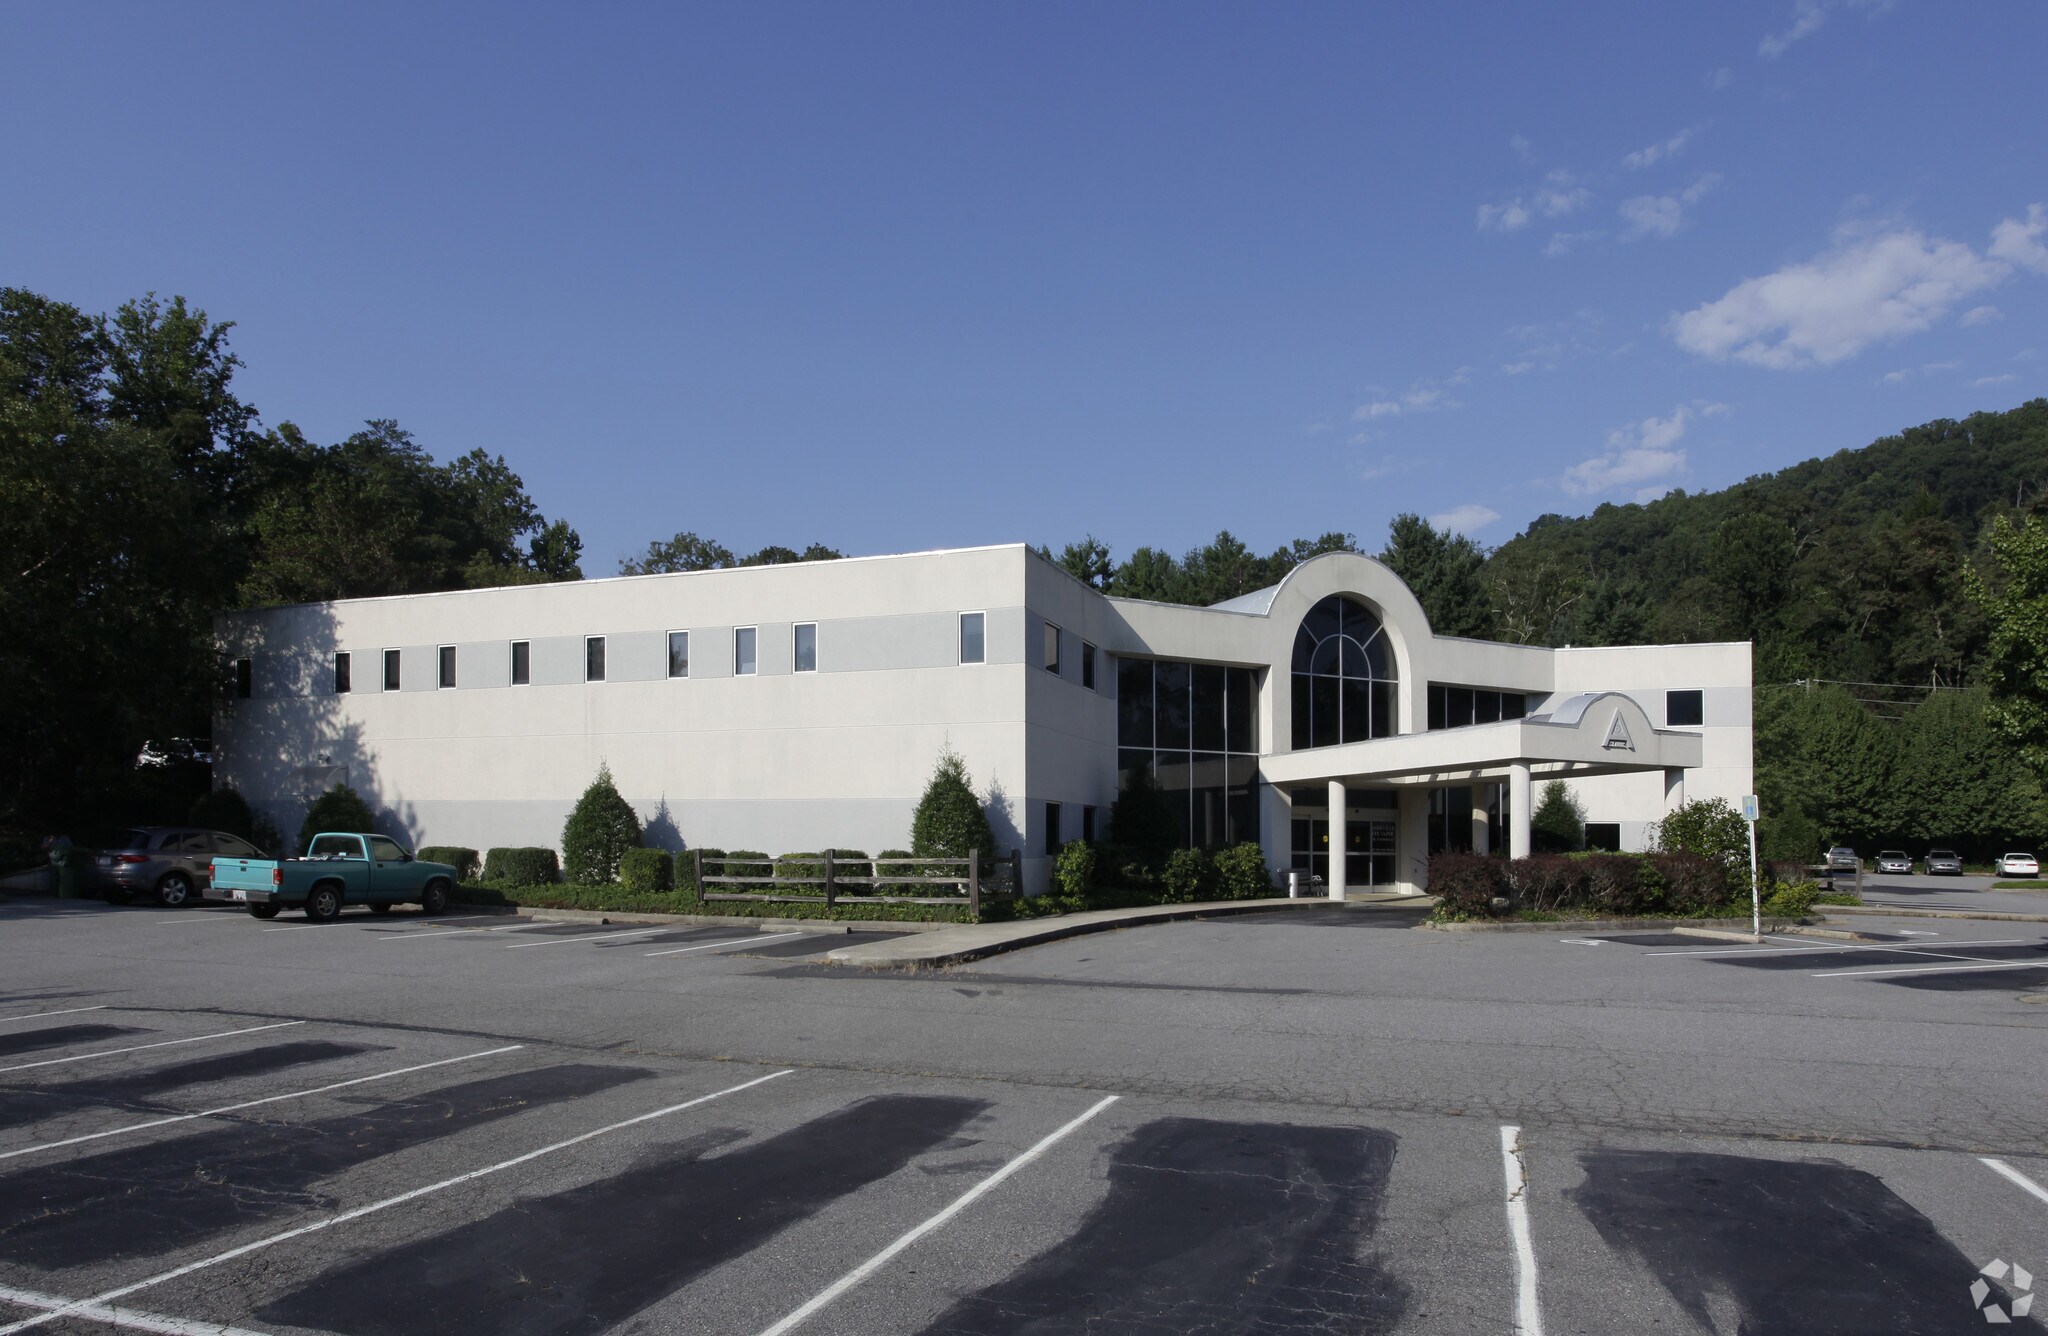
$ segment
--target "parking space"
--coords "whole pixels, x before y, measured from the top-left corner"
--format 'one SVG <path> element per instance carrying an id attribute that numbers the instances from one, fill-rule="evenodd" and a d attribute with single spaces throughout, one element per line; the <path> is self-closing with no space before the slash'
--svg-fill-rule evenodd
<path id="1" fill-rule="evenodd" d="M 2002 925 L 1976 922 L 1960 925 L 1966 930 L 1902 928 L 1893 923 L 1861 933 L 1870 940 L 1853 942 L 1780 934 L 1760 944 L 1716 944 L 1695 937 L 1672 934 L 1610 934 L 1591 939 L 1566 940 L 1567 945 L 1610 944 L 1636 950 L 1647 957 L 1746 971 L 1797 975 L 1816 981 L 1864 980 L 1926 991 L 2032 991 L 2048 986 L 2048 936 L 2039 933 L 1981 935 L 1981 930 Z"/>

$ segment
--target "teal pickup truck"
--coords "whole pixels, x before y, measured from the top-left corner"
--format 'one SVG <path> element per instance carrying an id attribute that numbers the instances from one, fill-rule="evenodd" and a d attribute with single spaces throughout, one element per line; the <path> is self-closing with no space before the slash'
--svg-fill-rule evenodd
<path id="1" fill-rule="evenodd" d="M 422 861 L 388 837 L 372 833 L 335 832 L 316 835 L 302 858 L 279 860 L 215 857 L 206 899 L 244 904 L 251 915 L 263 919 L 273 918 L 286 906 L 301 906 L 309 920 L 322 923 L 337 918 L 344 904 L 365 904 L 374 913 L 387 913 L 395 903 L 418 903 L 428 915 L 445 911 L 457 882 L 458 870 L 451 865 Z"/>

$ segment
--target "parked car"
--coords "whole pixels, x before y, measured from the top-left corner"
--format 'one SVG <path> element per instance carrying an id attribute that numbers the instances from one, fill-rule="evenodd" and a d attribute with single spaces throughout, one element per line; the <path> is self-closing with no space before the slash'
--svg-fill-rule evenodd
<path id="1" fill-rule="evenodd" d="M 2034 877 L 2039 875 L 2039 863 L 2035 856 L 2029 853 L 2008 853 L 1997 859 L 1996 870 L 1999 875 L 2010 877 Z"/>
<path id="2" fill-rule="evenodd" d="M 1934 849 L 1929 851 L 1924 860 L 1924 870 L 1929 875 L 1961 875 L 1963 870 L 1962 860 L 1954 851 L 1943 849 Z"/>
<path id="3" fill-rule="evenodd" d="M 345 903 L 364 903 L 375 913 L 386 913 L 394 903 L 418 903 L 428 915 L 444 912 L 457 882 L 458 870 L 450 865 L 420 860 L 389 837 L 375 833 L 335 832 L 317 834 L 310 843 L 305 858 L 278 860 L 222 856 L 214 861 L 209 899 L 242 903 L 255 918 L 274 918 L 286 906 L 301 906 L 309 920 L 322 923 L 336 918 Z"/>
<path id="4" fill-rule="evenodd" d="M 1836 846 L 1828 850 L 1825 859 L 1828 869 L 1855 870 L 1860 866 L 1860 858 L 1853 849 L 1845 846 Z"/>
<path id="5" fill-rule="evenodd" d="M 151 894 L 164 907 L 178 908 L 199 895 L 208 884 L 211 864 L 216 856 L 260 858 L 264 853 L 254 845 L 229 833 L 189 827 L 139 827 L 128 830 L 110 847 L 93 852 L 85 863 L 88 885 L 113 903 L 124 903 L 139 894 Z"/>
<path id="6" fill-rule="evenodd" d="M 209 739 L 170 738 L 146 741 L 136 759 L 136 768 L 160 768 L 175 765 L 210 765 L 212 761 L 212 745 Z"/>
<path id="7" fill-rule="evenodd" d="M 1876 857 L 1876 871 L 1883 874 L 1909 874 L 1912 870 L 1912 860 L 1909 855 L 1902 851 L 1882 851 Z"/>

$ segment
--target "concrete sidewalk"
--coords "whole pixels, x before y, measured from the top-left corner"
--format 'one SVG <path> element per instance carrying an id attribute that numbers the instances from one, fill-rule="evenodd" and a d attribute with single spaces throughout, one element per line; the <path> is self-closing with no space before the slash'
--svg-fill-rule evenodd
<path id="1" fill-rule="evenodd" d="M 832 963 L 903 969 L 952 965 L 1073 936 L 1156 923 L 1261 912 L 1347 908 L 1356 912 L 1408 908 L 1420 911 L 1435 904 L 1433 897 L 1382 894 L 1355 897 L 1341 902 L 1325 898 L 1281 898 L 1099 910 L 1017 922 L 957 926 L 893 940 L 852 945 L 827 952 L 824 959 Z"/>

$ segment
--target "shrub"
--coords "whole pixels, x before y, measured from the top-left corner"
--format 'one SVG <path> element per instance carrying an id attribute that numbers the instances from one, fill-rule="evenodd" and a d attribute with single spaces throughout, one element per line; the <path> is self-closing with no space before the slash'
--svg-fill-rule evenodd
<path id="1" fill-rule="evenodd" d="M 1127 846 L 1150 859 L 1160 858 L 1182 841 L 1181 821 L 1172 802 L 1159 787 L 1149 768 L 1137 770 L 1113 803 L 1110 818 L 1110 837 L 1115 843 Z"/>
<path id="2" fill-rule="evenodd" d="M 246 801 L 231 785 L 209 790 L 195 801 L 187 816 L 188 824 L 235 835 L 252 843 L 258 843 L 254 838 L 255 814 Z"/>
<path id="3" fill-rule="evenodd" d="M 416 850 L 419 860 L 448 864 L 456 868 L 458 882 L 476 881 L 481 865 L 480 855 L 477 850 L 456 846 L 426 846 Z"/>
<path id="4" fill-rule="evenodd" d="M 1085 901 L 1093 890 L 1098 855 L 1095 847 L 1083 840 L 1072 840 L 1062 845 L 1055 857 L 1052 873 L 1053 888 L 1057 894 L 1076 900 Z"/>
<path id="5" fill-rule="evenodd" d="M 1650 846 L 1656 851 L 1689 853 L 1719 861 L 1730 866 L 1747 861 L 1748 833 L 1743 818 L 1725 798 L 1712 798 L 1682 804 L 1654 827 Z"/>
<path id="6" fill-rule="evenodd" d="M 769 889 L 791 893 L 823 894 L 824 859 L 822 854 L 814 852 L 801 852 L 782 855 L 775 860 L 771 875 L 780 883 L 787 883 Z"/>
<path id="7" fill-rule="evenodd" d="M 773 877 L 774 871 L 770 857 L 758 851 L 744 850 L 719 851 L 715 863 L 707 850 L 704 869 L 707 878 L 728 876 L 754 878 Z M 769 888 L 758 885 L 705 887 L 699 892 L 760 894 Z"/>
<path id="8" fill-rule="evenodd" d="M 834 878 L 842 890 L 849 894 L 863 895 L 871 893 L 871 887 L 861 884 L 861 880 L 874 877 L 873 861 L 865 851 L 849 849 L 834 849 L 829 851 L 834 862 Z M 846 884 L 849 879 L 853 879 L 852 884 Z"/>
<path id="9" fill-rule="evenodd" d="M 1440 911 L 1447 917 L 1460 918 L 1491 917 L 1495 912 L 1491 903 L 1496 897 L 1507 898 L 1512 889 L 1506 879 L 1506 861 L 1468 853 L 1439 853 L 1431 856 L 1428 866 L 1428 891 L 1440 899 Z"/>
<path id="10" fill-rule="evenodd" d="M 1148 851 L 1124 843 L 1103 843 L 1098 847 L 1097 887 L 1115 887 L 1133 890 L 1143 890 L 1158 887 L 1166 855 L 1164 851 Z"/>
<path id="11" fill-rule="evenodd" d="M 1649 855 L 1649 861 L 1662 878 L 1664 907 L 1673 915 L 1686 916 L 1708 913 L 1724 907 L 1732 901 L 1734 888 L 1726 867 L 1712 860 L 1684 852 Z"/>
<path id="12" fill-rule="evenodd" d="M 912 875 L 919 870 L 912 864 L 894 863 L 889 860 L 913 858 L 910 851 L 898 849 L 883 850 L 874 863 L 874 875 L 880 879 L 873 893 L 887 895 L 918 895 L 923 889 L 915 884 L 887 879 Z"/>
<path id="13" fill-rule="evenodd" d="M 975 795 L 962 756 L 948 748 L 941 752 L 928 785 L 914 812 L 910 842 L 914 855 L 921 858 L 967 858 L 971 850 L 979 850 L 984 867 L 993 864 L 996 854 L 994 835 L 982 803 Z"/>
<path id="14" fill-rule="evenodd" d="M 542 847 L 496 847 L 486 853 L 482 879 L 487 882 L 518 886 L 548 885 L 557 881 L 560 871 L 556 853 L 553 849 Z"/>
<path id="15" fill-rule="evenodd" d="M 1571 852 L 1583 848 L 1585 815 L 1583 806 L 1563 780 L 1553 780 L 1543 785 L 1541 801 L 1529 819 L 1533 851 L 1538 854 Z"/>
<path id="16" fill-rule="evenodd" d="M 314 800 L 301 826 L 296 847 L 298 853 L 303 854 L 315 836 L 324 832 L 371 832 L 374 828 L 374 816 L 367 804 L 348 786 L 338 783 Z"/>
<path id="17" fill-rule="evenodd" d="M 1623 916 L 1642 914 L 1662 903 L 1663 879 L 1644 857 L 1631 854 L 1602 854 L 1582 859 L 1586 881 L 1585 908 L 1600 916 L 1613 915 Z"/>
<path id="18" fill-rule="evenodd" d="M 606 765 L 601 765 L 598 774 L 585 791 L 565 823 L 562 840 L 563 868 L 569 880 L 580 883 L 599 884 L 617 881 L 620 861 L 626 851 L 640 846 L 641 830 L 637 815 L 619 793 Z"/>
<path id="19" fill-rule="evenodd" d="M 1168 857 L 1161 875 L 1164 890 L 1163 901 L 1169 903 L 1193 903 L 1208 896 L 1215 879 L 1214 865 L 1207 851 L 1199 848 L 1181 848 L 1173 851 Z"/>
<path id="20" fill-rule="evenodd" d="M 659 893 L 674 889 L 674 858 L 667 850 L 635 847 L 626 851 L 621 858 L 619 868 L 619 881 L 626 891 L 638 893 Z"/>
<path id="21" fill-rule="evenodd" d="M 1764 897 L 1761 904 L 1761 914 L 1771 917 L 1801 918 L 1809 914 L 1821 893 L 1818 885 L 1811 881 L 1798 881 L 1781 884 Z"/>
<path id="22" fill-rule="evenodd" d="M 1502 872 L 1510 887 L 1510 897 L 1517 911 L 1542 913 L 1555 912 L 1575 906 L 1586 899 L 1588 882 L 1584 860 L 1549 854 L 1509 862 Z"/>
<path id="23" fill-rule="evenodd" d="M 1218 894 L 1224 899 L 1257 899 L 1273 894 L 1272 877 L 1266 865 L 1264 850 L 1258 843 L 1246 841 L 1226 848 L 1215 854 L 1214 861 Z"/>

